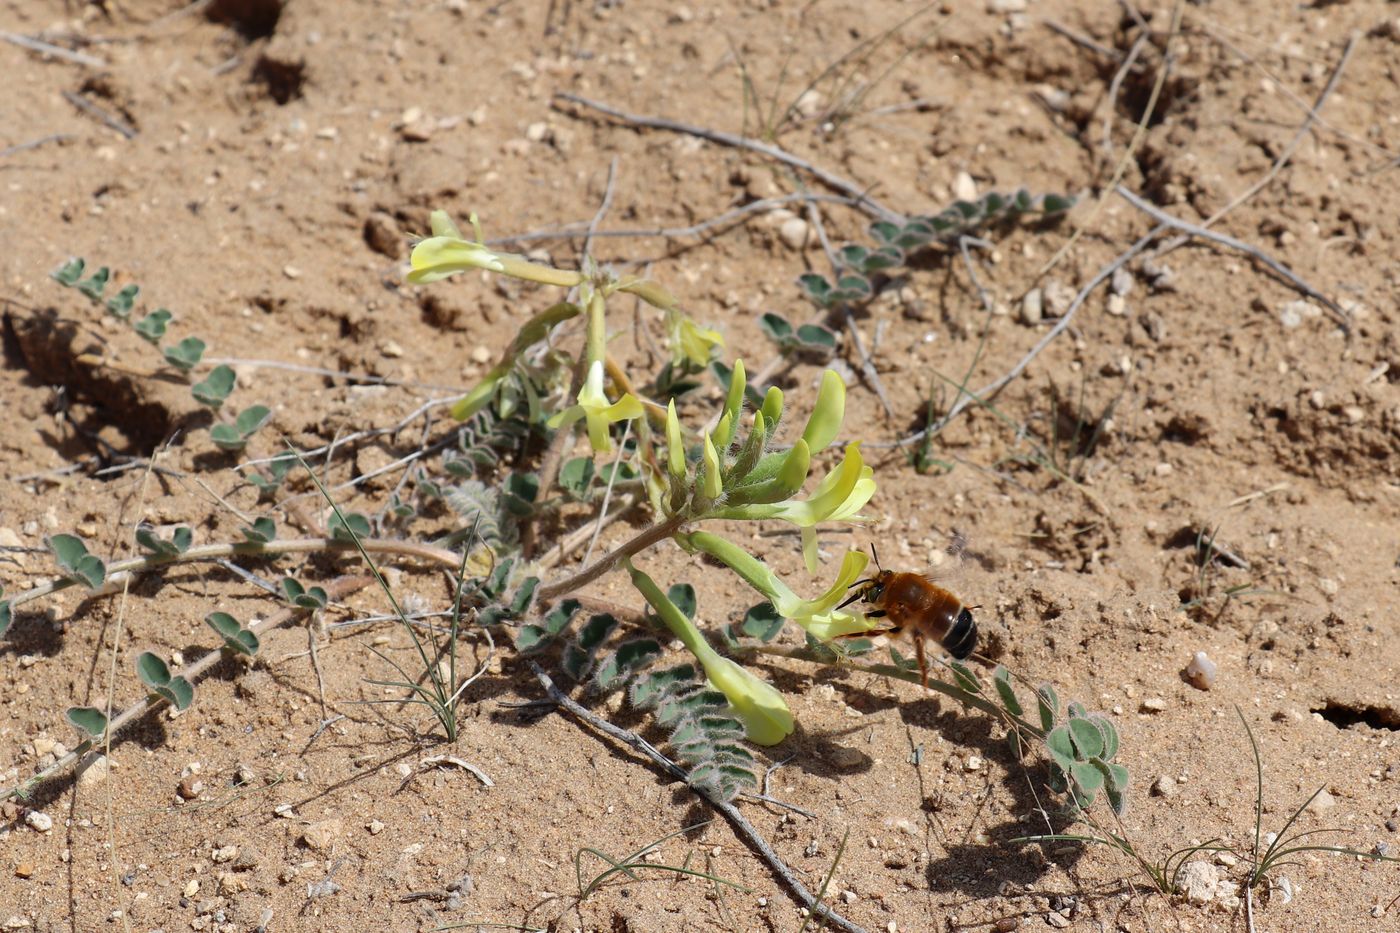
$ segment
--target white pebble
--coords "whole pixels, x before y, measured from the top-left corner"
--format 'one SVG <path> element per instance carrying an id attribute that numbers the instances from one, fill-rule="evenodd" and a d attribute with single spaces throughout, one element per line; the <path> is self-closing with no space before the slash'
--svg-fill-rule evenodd
<path id="1" fill-rule="evenodd" d="M 1217 665 L 1203 652 L 1197 652 L 1185 670 L 1187 680 L 1199 689 L 1206 690 L 1210 689 L 1215 682 L 1217 671 Z"/>

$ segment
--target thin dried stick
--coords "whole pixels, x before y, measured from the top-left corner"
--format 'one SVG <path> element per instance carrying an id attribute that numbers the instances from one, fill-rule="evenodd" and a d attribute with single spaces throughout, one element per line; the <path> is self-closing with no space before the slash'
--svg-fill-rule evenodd
<path id="1" fill-rule="evenodd" d="M 71 140 L 73 136 L 69 134 L 51 134 L 31 141 L 14 145 L 0 149 L 0 158 L 39 147 L 50 142 L 59 142 Z"/>
<path id="2" fill-rule="evenodd" d="M 1103 138 L 1102 147 L 1108 159 L 1112 159 L 1113 152 L 1112 131 L 1117 98 L 1120 92 L 1122 81 L 1133 67 L 1147 40 L 1146 33 L 1139 35 L 1134 41 L 1121 65 L 1112 78 L 1109 89 L 1107 109 L 1104 116 L 1102 134 Z"/>
<path id="3" fill-rule="evenodd" d="M 5 31 L 0 31 L 0 39 L 29 50 L 73 63 L 95 68 L 106 68 L 109 64 L 103 59 L 74 51 L 26 36 Z"/>
<path id="4" fill-rule="evenodd" d="M 1183 233 L 1225 245 L 1251 256 L 1282 278 L 1303 294 L 1323 304 L 1337 319 L 1344 332 L 1350 333 L 1350 317 L 1344 309 L 1276 260 L 1266 254 L 1259 248 L 1228 236 L 1185 221 L 1170 215 L 1121 186 L 1117 186 L 1116 192 L 1135 207 L 1167 226 L 1178 230 Z"/>
<path id="5" fill-rule="evenodd" d="M 853 198 L 857 206 L 884 219 L 902 222 L 907 218 L 872 198 L 864 189 L 849 181 L 775 146 L 746 137 L 658 117 L 631 114 L 602 103 L 569 93 L 555 94 L 555 101 L 565 101 L 594 110 L 636 126 L 695 136 L 719 144 L 756 152 L 811 175 L 829 187 Z"/>
<path id="6" fill-rule="evenodd" d="M 727 819 L 737 834 L 759 853 L 762 858 L 787 886 L 804 907 L 827 922 L 849 933 L 866 933 L 863 929 L 833 911 L 810 892 L 734 804 L 711 797 L 698 787 L 690 785 L 688 773 L 640 736 L 612 724 L 594 714 L 563 693 L 539 665 L 531 660 L 530 667 L 550 698 L 576 718 L 642 754 L 675 779 L 685 783 Z"/>
<path id="7" fill-rule="evenodd" d="M 63 90 L 62 96 L 81 111 L 98 120 L 127 139 L 133 139 L 137 134 L 137 130 L 128 124 L 74 92 Z"/>

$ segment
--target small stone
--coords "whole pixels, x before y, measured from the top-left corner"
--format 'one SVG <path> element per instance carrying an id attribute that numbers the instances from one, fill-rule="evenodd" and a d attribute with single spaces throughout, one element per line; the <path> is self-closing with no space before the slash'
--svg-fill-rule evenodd
<path id="1" fill-rule="evenodd" d="M 196 896 L 200 889 L 200 881 L 197 879 L 192 879 L 187 882 L 181 892 L 185 898 L 192 898 Z"/>
<path id="2" fill-rule="evenodd" d="M 32 810 L 25 815 L 24 820 L 25 824 L 36 831 L 41 832 L 49 832 L 53 827 L 53 821 L 52 817 L 40 811 Z"/>
<path id="3" fill-rule="evenodd" d="M 237 856 L 232 865 L 233 870 L 242 872 L 255 870 L 259 867 L 262 861 L 261 853 L 255 848 L 246 846 L 240 848 Z"/>
<path id="4" fill-rule="evenodd" d="M 1308 804 L 1306 809 L 1315 815 L 1319 815 L 1330 810 L 1336 806 L 1336 798 L 1328 791 L 1322 788 Z"/>
<path id="5" fill-rule="evenodd" d="M 274 814 L 280 818 L 289 819 L 296 817 L 293 805 L 289 803 L 282 803 L 274 806 Z"/>
<path id="6" fill-rule="evenodd" d="M 855 891 L 849 890 L 842 891 L 842 899 L 848 905 L 853 903 L 857 900 L 858 896 Z"/>
<path id="7" fill-rule="evenodd" d="M 245 764 L 239 764 L 236 769 L 235 774 L 235 780 L 238 785 L 243 786 L 251 786 L 257 779 L 257 774 L 251 767 Z"/>
<path id="8" fill-rule="evenodd" d="M 1203 652 L 1197 652 L 1184 671 L 1186 679 L 1194 686 L 1202 690 L 1209 690 L 1214 684 L 1217 673 L 1217 665 Z"/>
<path id="9" fill-rule="evenodd" d="M 982 769 L 984 762 L 982 758 L 973 754 L 965 760 L 963 766 L 965 771 L 972 772 L 978 771 Z"/>
<path id="10" fill-rule="evenodd" d="M 549 133 L 549 127 L 547 123 L 540 121 L 528 125 L 525 131 L 525 138 L 529 141 L 533 143 L 544 141 L 547 137 Z"/>
<path id="11" fill-rule="evenodd" d="M 1125 268 L 1120 267 L 1113 273 L 1110 283 L 1110 289 L 1112 294 L 1125 297 L 1130 293 L 1135 282 L 1133 275 Z"/>
<path id="12" fill-rule="evenodd" d="M 23 862 L 16 866 L 15 871 L 16 878 L 27 879 L 33 876 L 34 871 L 34 867 L 31 863 Z"/>
<path id="13" fill-rule="evenodd" d="M 1163 797 L 1165 798 L 1173 796 L 1176 792 L 1176 781 L 1171 777 L 1167 775 L 1161 775 L 1151 784 L 1150 793 L 1154 796 Z"/>
<path id="14" fill-rule="evenodd" d="M 813 88 L 809 88 L 799 96 L 793 105 L 797 112 L 805 118 L 812 118 L 822 111 L 825 104 L 822 94 Z"/>
<path id="15" fill-rule="evenodd" d="M 364 240 L 374 251 L 392 259 L 397 259 L 402 255 L 405 243 L 405 238 L 395 219 L 387 213 L 375 211 L 366 219 L 363 230 Z"/>
<path id="16" fill-rule="evenodd" d="M 1154 467 L 1154 474 L 1160 478 L 1164 478 L 1170 476 L 1174 470 L 1173 464 L 1165 461 L 1157 463 Z"/>
<path id="17" fill-rule="evenodd" d="M 393 340 L 387 340 L 381 346 L 381 352 L 384 357 L 389 358 L 401 358 L 405 352 L 402 346 Z"/>
<path id="18" fill-rule="evenodd" d="M 1039 324 L 1043 318 L 1043 291 L 1039 288 L 1032 288 L 1023 298 L 1021 304 L 1019 318 L 1022 323 L 1031 326 Z"/>
<path id="19" fill-rule="evenodd" d="M 1178 882 L 1189 903 L 1201 905 L 1208 903 L 1215 898 L 1219 879 L 1219 870 L 1208 862 L 1197 860 L 1188 863 L 1180 869 Z"/>
<path id="20" fill-rule="evenodd" d="M 420 119 L 400 126 L 399 131 L 400 138 L 406 142 L 425 142 L 431 139 L 434 128 L 432 121 L 427 119 Z"/>
<path id="21" fill-rule="evenodd" d="M 1330 596 L 1336 596 L 1339 591 L 1339 585 L 1337 581 L 1330 578 L 1320 578 L 1318 581 L 1318 587 L 1323 594 Z"/>
<path id="22" fill-rule="evenodd" d="M 1365 420 L 1365 410 L 1358 406 L 1347 406 L 1342 409 L 1343 416 L 1352 424 L 1358 424 Z"/>
<path id="23" fill-rule="evenodd" d="M 1140 706 L 1140 711 L 1147 713 L 1157 713 L 1167 710 L 1167 703 L 1165 699 L 1160 697 L 1149 697 L 1142 700 Z"/>
<path id="24" fill-rule="evenodd" d="M 1215 853 L 1215 861 L 1222 866 L 1227 867 L 1234 867 L 1238 862 L 1238 857 L 1228 852 L 1223 851 Z"/>
<path id="25" fill-rule="evenodd" d="M 1064 315 L 1075 297 L 1074 291 L 1058 279 L 1049 279 L 1043 288 L 1045 309 L 1053 316 L 1059 317 Z"/>
<path id="26" fill-rule="evenodd" d="M 204 789 L 204 784 L 193 773 L 183 778 L 177 786 L 177 794 L 181 799 L 188 800 L 196 799 L 200 795 Z"/>
<path id="27" fill-rule="evenodd" d="M 1320 312 L 1317 308 L 1305 299 L 1297 299 L 1286 304 L 1279 310 L 1280 323 L 1286 329 L 1294 329 L 1300 326 L 1305 318 L 1318 316 Z"/>
<path id="28" fill-rule="evenodd" d="M 215 863 L 223 863 L 233 860 L 237 855 L 239 850 L 237 845 L 227 845 L 216 849 L 211 854 L 211 860 Z"/>
<path id="29" fill-rule="evenodd" d="M 376 819 L 371 821 L 366 827 L 367 831 L 372 835 L 378 835 L 384 830 L 385 826 L 383 822 Z"/>
<path id="30" fill-rule="evenodd" d="M 963 201 L 975 201 L 978 196 L 978 189 L 975 181 L 967 171 L 963 170 L 958 172 L 955 176 L 952 185 L 952 194 L 955 199 Z M 1024 9 L 1024 1 L 1021 8 Z"/>
<path id="31" fill-rule="evenodd" d="M 811 238 L 811 227 L 804 218 L 794 216 L 783 221 L 779 228 L 778 234 L 781 241 L 789 248 L 795 250 L 801 250 L 807 246 Z"/>
<path id="32" fill-rule="evenodd" d="M 1121 294 L 1110 294 L 1107 299 L 1106 304 L 1106 309 L 1109 314 L 1120 317 L 1125 315 L 1127 310 L 1126 299 Z"/>
<path id="33" fill-rule="evenodd" d="M 298 267 L 291 265 L 285 265 L 282 271 L 285 277 L 292 280 L 300 279 L 302 273 Z"/>
<path id="34" fill-rule="evenodd" d="M 301 840 L 307 847 L 319 852 L 328 851 L 334 842 L 341 834 L 343 827 L 341 819 L 337 817 L 333 817 L 312 823 L 306 826 L 301 835 Z"/>
<path id="35" fill-rule="evenodd" d="M 1046 921 L 1048 925 L 1054 928 L 1063 929 L 1070 927 L 1071 921 L 1062 914 L 1056 911 L 1052 911 L 1046 914 Z"/>

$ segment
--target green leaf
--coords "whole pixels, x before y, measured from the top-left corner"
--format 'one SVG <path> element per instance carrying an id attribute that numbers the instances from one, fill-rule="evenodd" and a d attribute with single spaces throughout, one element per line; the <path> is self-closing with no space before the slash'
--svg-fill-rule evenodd
<path id="1" fill-rule="evenodd" d="M 1041 210 L 1047 215 L 1051 215 L 1063 213 L 1071 209 L 1075 203 L 1075 199 L 1071 196 L 1055 194 L 1046 194 L 1041 201 Z"/>
<path id="2" fill-rule="evenodd" d="M 137 334 L 151 343 L 158 345 L 165 334 L 169 323 L 173 317 L 173 313 L 163 307 L 148 314 L 134 324 L 133 328 Z"/>
<path id="3" fill-rule="evenodd" d="M 202 358 L 206 345 L 202 340 L 196 337 L 187 337 L 174 346 L 164 348 L 163 354 L 167 362 L 184 372 L 190 371 Z"/>
<path id="4" fill-rule="evenodd" d="M 136 297 L 140 290 L 139 286 L 135 284 L 129 284 L 123 288 L 114 296 L 106 301 L 106 307 L 113 315 L 123 320 L 129 317 L 134 307 Z"/>
<path id="5" fill-rule="evenodd" d="M 1104 784 L 1104 774 L 1096 766 L 1089 762 L 1075 762 L 1072 766 L 1070 773 L 1077 788 L 1085 795 L 1091 798 Z"/>
<path id="6" fill-rule="evenodd" d="M 521 650 L 533 650 L 554 638 L 567 628 L 573 617 L 581 607 L 581 603 L 576 599 L 570 598 L 559 602 L 544 616 L 543 625 L 529 624 L 522 626 L 516 640 L 517 647 Z"/>
<path id="7" fill-rule="evenodd" d="M 662 646 L 655 639 L 643 638 L 625 642 L 600 662 L 594 676 L 595 684 L 602 690 L 610 690 L 631 678 L 635 673 L 648 665 L 661 656 L 663 652 Z"/>
<path id="8" fill-rule="evenodd" d="M 693 664 L 687 663 L 670 668 L 651 673 L 634 681 L 630 691 L 630 702 L 638 709 L 647 709 L 655 705 L 663 698 L 684 685 L 693 684 L 698 676 L 697 670 Z"/>
<path id="9" fill-rule="evenodd" d="M 525 614 L 528 609 L 540 582 L 539 578 L 534 576 L 528 576 L 523 581 L 513 596 L 509 607 L 513 618 L 517 618 Z"/>
<path id="10" fill-rule="evenodd" d="M 81 277 L 85 267 L 85 260 L 79 257 L 73 257 L 51 272 L 50 277 L 65 287 L 74 287 Z"/>
<path id="11" fill-rule="evenodd" d="M 247 445 L 247 439 L 232 425 L 225 423 L 217 423 L 210 428 L 210 438 L 215 445 L 226 451 L 234 452 L 242 450 Z"/>
<path id="12" fill-rule="evenodd" d="M 1067 775 L 1075 762 L 1076 756 L 1073 742 L 1067 727 L 1061 726 L 1054 729 L 1047 734 L 1044 741 L 1047 749 L 1054 763 Z"/>
<path id="13" fill-rule="evenodd" d="M 1054 728 L 1059 714 L 1059 704 L 1058 697 L 1053 687 L 1048 684 L 1043 684 L 1037 690 L 1037 703 L 1042 729 L 1048 732 Z"/>
<path id="14" fill-rule="evenodd" d="M 1076 757 L 1086 760 L 1090 758 L 1099 756 L 1103 753 L 1104 745 L 1103 735 L 1095 724 L 1087 718 L 1071 718 L 1067 725 L 1077 751 Z"/>
<path id="15" fill-rule="evenodd" d="M 267 516 L 255 519 L 251 527 L 245 526 L 241 529 L 244 536 L 248 541 L 260 544 L 265 544 L 275 540 L 276 534 L 275 521 Z"/>
<path id="16" fill-rule="evenodd" d="M 370 520 L 363 514 L 356 512 L 344 512 L 336 511 L 328 522 L 328 530 L 332 539 L 348 541 L 367 538 L 371 536 L 371 527 Z"/>
<path id="17" fill-rule="evenodd" d="M 824 308 L 829 307 L 831 303 L 832 286 L 824 276 L 816 273 L 805 273 L 798 278 L 799 287 L 804 295 L 817 306 Z"/>
<path id="18" fill-rule="evenodd" d="M 772 602 L 763 602 L 752 607 L 748 610 L 741 624 L 742 633 L 766 643 L 779 634 L 786 621 L 777 611 Z"/>
<path id="19" fill-rule="evenodd" d="M 106 730 L 108 722 L 107 717 L 103 711 L 93 707 L 71 707 L 65 711 L 65 717 L 69 723 L 91 738 L 97 738 L 103 735 Z"/>
<path id="20" fill-rule="evenodd" d="M 769 312 L 761 315 L 758 321 L 759 329 L 773 341 L 781 346 L 785 345 L 791 338 L 793 334 L 793 327 L 786 319 L 775 313 Z M 821 283 L 826 284 L 823 278 Z"/>
<path id="21" fill-rule="evenodd" d="M 506 478 L 501 499 L 503 507 L 510 513 L 518 517 L 523 518 L 533 515 L 540 488 L 540 477 L 534 472 L 512 472 Z"/>
<path id="22" fill-rule="evenodd" d="M 970 693 L 979 694 L 983 692 L 982 684 L 975 674 L 962 661 L 950 661 L 950 667 L 954 674 L 954 679 L 958 686 Z"/>
<path id="23" fill-rule="evenodd" d="M 994 685 L 1001 699 L 1004 708 L 1013 715 L 1018 717 L 1023 715 L 1023 708 L 1010 682 L 1010 671 L 1003 665 L 998 665 L 994 673 L 993 680 Z"/>
<path id="24" fill-rule="evenodd" d="M 233 390 L 235 382 L 235 374 L 231 367 L 224 365 L 219 365 L 209 373 L 206 379 L 193 385 L 191 389 L 192 394 L 198 402 L 217 411 Z"/>
<path id="25" fill-rule="evenodd" d="M 588 457 L 579 457 L 566 461 L 559 472 L 559 484 L 573 500 L 583 502 L 590 498 L 589 491 L 595 475 L 593 460 Z"/>
<path id="26" fill-rule="evenodd" d="M 47 542 L 66 578 L 94 589 L 99 588 L 105 579 L 106 573 L 105 563 L 97 557 L 89 554 L 82 540 L 75 535 L 60 534 L 49 537 Z"/>
<path id="27" fill-rule="evenodd" d="M 192 530 L 187 526 L 179 526 L 173 531 L 171 539 L 167 541 L 157 536 L 154 526 L 143 521 L 136 528 L 135 536 L 137 543 L 159 557 L 175 557 L 187 551 L 192 541 Z"/>
<path id="28" fill-rule="evenodd" d="M 797 329 L 796 338 L 803 347 L 810 349 L 819 349 L 825 351 L 834 351 L 836 346 L 835 335 L 829 330 L 816 324 L 804 324 Z"/>
<path id="29" fill-rule="evenodd" d="M 246 439 L 263 426 L 271 416 L 271 410 L 264 405 L 255 405 L 241 411 L 235 420 L 235 425 L 239 433 Z"/>
<path id="30" fill-rule="evenodd" d="M 148 651 L 143 653 L 136 659 L 136 669 L 139 677 L 148 687 L 157 688 L 169 684 L 171 680 L 171 675 L 165 662 L 157 655 Z"/>
<path id="31" fill-rule="evenodd" d="M 193 687 L 184 677 L 176 675 L 166 686 L 156 688 L 155 692 L 165 698 L 178 710 L 183 711 L 191 705 L 193 697 Z"/>
<path id="32" fill-rule="evenodd" d="M 91 277 L 76 284 L 77 289 L 94 301 L 100 300 L 110 277 L 110 270 L 104 266 L 98 269 Z"/>
<path id="33" fill-rule="evenodd" d="M 2 636 L 7 632 L 13 621 L 13 612 L 11 604 L 7 599 L 0 602 L 0 636 Z"/>
<path id="34" fill-rule="evenodd" d="M 668 588 L 667 597 L 687 618 L 693 620 L 697 609 L 697 600 L 694 587 L 687 583 L 675 584 Z"/>
<path id="35" fill-rule="evenodd" d="M 245 629 L 233 616 L 223 612 L 213 612 L 206 616 L 204 621 L 222 637 L 226 645 L 233 651 L 250 656 L 256 655 L 259 645 L 259 640 L 253 632 Z"/>
<path id="36" fill-rule="evenodd" d="M 1116 727 L 1106 716 L 1091 716 L 1088 720 L 1098 727 L 1104 743 L 1104 747 L 1100 757 L 1107 761 L 1111 761 L 1116 755 L 1119 748 L 1119 739 Z"/>

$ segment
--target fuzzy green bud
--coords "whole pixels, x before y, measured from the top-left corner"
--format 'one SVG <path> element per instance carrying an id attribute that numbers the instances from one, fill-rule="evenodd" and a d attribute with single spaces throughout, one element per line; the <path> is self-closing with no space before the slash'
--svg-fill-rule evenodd
<path id="1" fill-rule="evenodd" d="M 821 451 L 833 442 L 839 433 L 844 417 L 845 395 L 845 385 L 834 370 L 826 370 L 823 374 L 816 405 L 804 431 L 803 438 L 813 453 Z"/>

